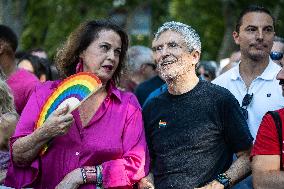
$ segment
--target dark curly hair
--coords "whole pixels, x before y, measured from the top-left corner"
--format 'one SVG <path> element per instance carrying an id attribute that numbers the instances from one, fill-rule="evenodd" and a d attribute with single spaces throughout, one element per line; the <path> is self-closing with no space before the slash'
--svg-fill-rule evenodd
<path id="1" fill-rule="evenodd" d="M 128 47 L 128 37 L 125 31 L 124 31 L 118 26 L 109 20 L 95 20 L 91 21 L 88 21 L 80 25 L 76 30 L 71 33 L 66 42 L 61 49 L 58 50 L 55 61 L 58 70 L 61 77 L 64 78 L 69 76 L 75 73 L 77 64 L 79 61 L 79 56 L 83 51 L 87 49 L 90 44 L 97 38 L 100 31 L 105 30 L 111 30 L 115 32 L 120 36 L 122 44 L 121 51 L 119 58 L 119 64 L 113 76 L 113 79 L 118 85 L 121 72 L 124 65 L 124 61 L 126 56 L 126 54 Z"/>

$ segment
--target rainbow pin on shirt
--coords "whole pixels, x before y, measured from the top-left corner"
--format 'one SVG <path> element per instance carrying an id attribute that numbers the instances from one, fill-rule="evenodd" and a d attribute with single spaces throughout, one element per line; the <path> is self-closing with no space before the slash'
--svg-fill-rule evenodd
<path id="1" fill-rule="evenodd" d="M 60 83 L 55 91 L 49 96 L 42 109 L 39 115 L 39 117 L 36 123 L 35 129 L 41 127 L 45 121 L 50 115 L 54 111 L 57 109 L 60 109 L 64 107 L 68 104 L 70 109 L 70 112 L 77 108 L 79 105 L 94 93 L 102 86 L 100 79 L 95 75 L 91 73 L 85 72 L 80 72 L 69 77 L 65 79 Z M 41 156 L 47 151 L 48 145 L 46 144 L 41 152 Z"/>
<path id="2" fill-rule="evenodd" d="M 164 127 L 168 126 L 167 125 L 167 122 L 161 121 L 160 119 L 159 124 L 159 128 Z"/>

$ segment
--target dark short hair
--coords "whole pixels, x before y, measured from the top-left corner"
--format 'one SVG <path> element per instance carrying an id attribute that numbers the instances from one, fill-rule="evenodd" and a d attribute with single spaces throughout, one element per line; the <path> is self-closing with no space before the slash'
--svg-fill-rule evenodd
<path id="1" fill-rule="evenodd" d="M 0 40 L 2 40 L 6 42 L 10 45 L 14 52 L 16 51 L 18 45 L 18 41 L 17 36 L 12 29 L 7 26 L 3 25 L 0 25 Z"/>
<path id="2" fill-rule="evenodd" d="M 240 26 L 242 25 L 242 20 L 245 14 L 246 15 L 248 13 L 254 12 L 265 13 L 267 14 L 272 18 L 273 22 L 273 26 L 275 29 L 275 20 L 274 18 L 269 10 L 263 7 L 256 5 L 250 5 L 241 12 L 237 20 L 235 28 L 235 31 L 239 33 Z"/>
<path id="3" fill-rule="evenodd" d="M 67 41 L 64 45 L 58 52 L 56 58 L 56 65 L 59 71 L 60 75 L 64 77 L 72 75 L 76 72 L 76 66 L 79 61 L 79 56 L 83 51 L 87 49 L 90 44 L 96 39 L 101 31 L 106 30 L 111 30 L 115 32 L 120 36 L 122 45 L 120 54 L 119 59 L 119 63 L 117 68 L 113 76 L 114 81 L 118 84 L 122 68 L 123 68 L 127 50 L 128 48 L 128 37 L 125 31 L 121 28 L 111 21 L 106 19 L 107 20 L 98 20 L 88 21 L 82 24 L 69 36 Z"/>
<path id="4" fill-rule="evenodd" d="M 34 73 L 39 79 L 42 74 L 44 74 L 45 75 L 47 80 L 51 79 L 50 78 L 50 70 L 48 60 L 29 54 L 27 54 L 25 55 L 19 59 L 18 64 L 22 61 L 24 60 L 28 60 L 31 64 L 34 70 Z"/>

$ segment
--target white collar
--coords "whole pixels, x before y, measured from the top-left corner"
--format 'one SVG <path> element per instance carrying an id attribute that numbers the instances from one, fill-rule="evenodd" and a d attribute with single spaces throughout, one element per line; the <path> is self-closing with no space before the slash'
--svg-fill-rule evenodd
<path id="1" fill-rule="evenodd" d="M 281 67 L 275 63 L 269 58 L 269 63 L 261 75 L 256 78 L 259 78 L 265 80 L 272 80 L 274 79 L 276 74 L 275 75 L 275 70 L 277 74 L 279 70 L 280 72 Z M 231 69 L 233 69 L 230 78 L 233 80 L 241 79 L 240 73 L 239 70 L 240 62 L 233 68 Z"/>

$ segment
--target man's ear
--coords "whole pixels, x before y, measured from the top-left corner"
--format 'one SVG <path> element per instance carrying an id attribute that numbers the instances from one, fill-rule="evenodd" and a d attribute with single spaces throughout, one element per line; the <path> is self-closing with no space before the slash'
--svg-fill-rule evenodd
<path id="1" fill-rule="evenodd" d="M 199 62 L 200 58 L 200 52 L 195 50 L 195 52 L 194 50 L 191 54 L 193 58 L 194 63 L 197 64 Z"/>
<path id="2" fill-rule="evenodd" d="M 146 64 L 142 64 L 140 67 L 140 71 L 143 75 L 145 73 L 147 66 Z"/>
<path id="3" fill-rule="evenodd" d="M 235 31 L 232 33 L 232 35 L 234 40 L 237 45 L 239 45 L 239 33 Z"/>

